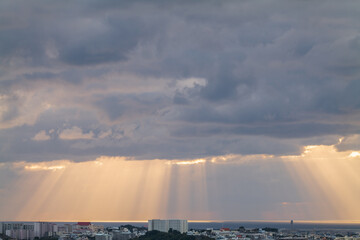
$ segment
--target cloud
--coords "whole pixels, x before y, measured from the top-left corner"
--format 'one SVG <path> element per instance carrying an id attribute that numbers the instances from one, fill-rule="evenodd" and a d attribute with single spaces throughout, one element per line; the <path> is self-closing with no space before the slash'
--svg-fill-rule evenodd
<path id="1" fill-rule="evenodd" d="M 103 138 L 107 138 L 107 137 L 111 136 L 112 132 L 112 130 L 108 130 L 106 131 L 102 131 L 98 134 L 98 138 L 103 139 Z"/>
<path id="2" fill-rule="evenodd" d="M 71 158 L 78 161 L 102 155 L 114 155 L 135 156 L 140 159 L 194 159 L 227 154 L 260 154 L 283 155 L 301 152 L 302 147 L 308 143 L 335 144 L 339 138 L 360 134 L 359 64 L 359 9 L 353 5 L 313 3 L 310 10 L 306 2 L 217 2 L 211 1 L 171 3 L 159 2 L 126 2 L 90 3 L 74 2 L 64 5 L 57 3 L 44 5 L 36 1 L 31 4 L 25 1 L 20 4 L 0 3 L 0 13 L 3 18 L 0 27 L 0 125 L 1 161 L 41 160 Z M 337 144 L 338 149 L 357 149 L 357 138 L 350 143 Z"/>
<path id="3" fill-rule="evenodd" d="M 36 141 L 45 141 L 50 139 L 50 136 L 48 135 L 47 134 L 43 129 L 42 131 L 38 132 L 32 139 Z"/>
<path id="4" fill-rule="evenodd" d="M 334 146 L 338 149 L 336 150 L 342 151 L 355 150 L 360 150 L 360 134 L 354 134 L 341 138 L 340 141 Z"/>
<path id="5" fill-rule="evenodd" d="M 186 88 L 193 88 L 197 86 L 206 86 L 207 82 L 206 79 L 200 78 L 190 78 L 186 79 L 182 79 L 177 81 L 176 84 L 176 88 L 181 91 L 182 90 Z"/>
<path id="6" fill-rule="evenodd" d="M 65 140 L 70 140 L 87 139 L 92 139 L 94 136 L 93 132 L 91 131 L 87 133 L 83 133 L 82 129 L 76 126 L 73 127 L 68 129 L 64 129 L 59 135 L 59 138 Z"/>

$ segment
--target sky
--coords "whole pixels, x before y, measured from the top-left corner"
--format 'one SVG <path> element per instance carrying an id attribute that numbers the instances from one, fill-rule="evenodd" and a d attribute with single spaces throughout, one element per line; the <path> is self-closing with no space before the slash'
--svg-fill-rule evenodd
<path id="1" fill-rule="evenodd" d="M 360 1 L 230 1 L 167 1 L 163 0 L 145 1 L 82 1 L 15 1 L 5 0 L 0 2 L 0 220 L 42 221 L 110 221 L 145 220 L 155 218 L 179 218 L 193 220 L 262 220 L 359 221 L 360 179 Z"/>

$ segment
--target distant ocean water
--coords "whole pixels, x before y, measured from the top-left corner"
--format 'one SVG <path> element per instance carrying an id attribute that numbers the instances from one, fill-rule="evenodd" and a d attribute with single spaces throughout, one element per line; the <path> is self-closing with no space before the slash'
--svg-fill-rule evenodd
<path id="1" fill-rule="evenodd" d="M 339 223 L 317 222 L 300 222 L 294 221 L 292 227 L 291 226 L 290 221 L 286 222 L 273 221 L 205 221 L 203 222 L 199 221 L 193 222 L 189 221 L 189 229 L 193 229 L 197 230 L 211 228 L 215 229 L 228 228 L 235 230 L 242 226 L 248 229 L 261 228 L 276 228 L 280 230 L 288 230 L 290 229 L 304 231 L 317 231 L 315 230 L 323 231 L 327 230 L 331 231 L 344 232 L 356 232 L 360 233 L 360 222 L 354 223 Z M 128 224 L 139 227 L 147 227 L 147 221 L 141 222 L 124 222 L 92 222 L 93 224 L 98 225 L 102 225 L 105 227 L 117 227 Z M 68 223 L 70 224 L 74 224 L 77 222 L 60 222 L 52 221 L 60 225 Z"/>
<path id="2" fill-rule="evenodd" d="M 264 228 L 266 227 L 282 229 L 291 229 L 290 221 L 288 222 L 274 222 L 268 221 L 264 222 L 258 221 L 226 221 L 220 222 L 214 221 L 212 222 L 189 222 L 189 229 L 203 229 L 210 228 L 217 229 L 224 228 L 237 229 L 241 226 L 251 229 L 258 228 Z M 294 221 L 293 226 L 293 230 L 328 230 L 359 231 L 360 233 L 360 223 L 330 223 L 308 222 L 298 222 Z M 117 227 L 122 225 L 129 224 L 140 227 L 147 227 L 147 222 L 94 222 L 94 224 L 98 224 L 102 225 L 106 227 Z"/>

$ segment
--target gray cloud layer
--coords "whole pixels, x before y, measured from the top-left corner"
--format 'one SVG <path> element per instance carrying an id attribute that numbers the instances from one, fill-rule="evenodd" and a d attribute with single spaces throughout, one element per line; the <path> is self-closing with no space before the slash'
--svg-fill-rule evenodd
<path id="1" fill-rule="evenodd" d="M 304 144 L 334 144 L 340 136 L 356 136 L 360 131 L 359 117 L 360 103 L 360 10 L 358 1 L 337 2 L 277 1 L 243 2 L 189 1 L 174 2 L 162 1 L 88 1 L 44 3 L 40 1 L 23 2 L 1 1 L 0 6 L 0 161 L 71 159 L 80 160 L 101 155 L 121 155 L 139 158 L 190 158 L 233 153 L 247 154 L 262 153 L 283 155 L 298 153 Z M 352 143 L 345 146 L 338 145 L 338 149 L 357 149 L 356 137 L 352 137 Z"/>

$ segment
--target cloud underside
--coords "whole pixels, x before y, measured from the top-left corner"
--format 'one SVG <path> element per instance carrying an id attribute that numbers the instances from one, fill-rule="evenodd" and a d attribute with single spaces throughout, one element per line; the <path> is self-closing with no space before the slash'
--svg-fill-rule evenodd
<path id="1" fill-rule="evenodd" d="M 0 161 L 42 161 L 68 158 L 77 161 L 93 159 L 100 155 L 125 156 L 141 159 L 189 159 L 230 154 L 272 154 L 277 155 L 300 154 L 304 145 L 335 145 L 341 151 L 359 149 L 360 120 L 360 9 L 355 1 L 344 4 L 333 1 L 329 4 L 300 2 L 194 2 L 169 3 L 161 1 L 149 3 L 144 1 L 132 2 L 90 2 L 54 3 L 43 5 L 39 2 L 23 2 L 19 4 L 9 1 L 0 3 L 0 111 Z"/>

